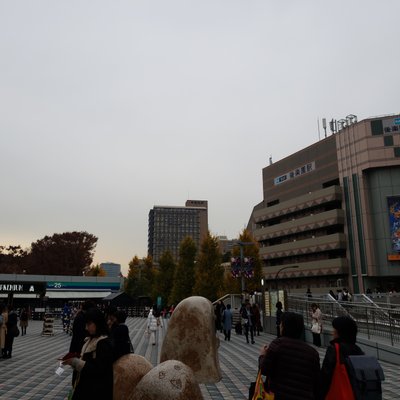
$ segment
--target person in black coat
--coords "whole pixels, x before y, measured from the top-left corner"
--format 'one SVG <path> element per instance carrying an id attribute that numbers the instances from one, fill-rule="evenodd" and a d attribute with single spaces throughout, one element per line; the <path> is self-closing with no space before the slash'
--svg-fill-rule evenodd
<path id="1" fill-rule="evenodd" d="M 284 312 L 281 317 L 281 337 L 275 339 L 268 345 L 261 349 L 259 360 L 259 366 L 261 373 L 267 377 L 271 390 L 275 395 L 275 400 L 320 400 L 319 374 L 320 370 L 319 353 L 312 347 L 307 344 L 301 339 L 304 331 L 304 323 L 303 316 L 299 314 L 291 312 Z"/>
<path id="2" fill-rule="evenodd" d="M 276 322 L 277 336 L 278 338 L 282 335 L 280 333 L 281 317 L 283 313 L 283 307 L 282 302 L 278 301 L 276 304 Z"/>
<path id="3" fill-rule="evenodd" d="M 86 311 L 90 309 L 95 307 L 95 304 L 91 301 L 86 301 L 81 304 L 80 309 L 75 316 L 73 321 L 72 330 L 72 336 L 70 345 L 69 352 L 72 353 L 80 354 L 85 339 L 87 335 L 85 315 Z M 72 385 L 74 385 L 76 379 L 77 373 L 74 369 L 72 376 Z"/>
<path id="4" fill-rule="evenodd" d="M 7 332 L 5 338 L 5 346 L 3 352 L 3 357 L 6 358 L 11 358 L 12 356 L 12 352 L 14 339 L 17 335 L 17 333 L 19 334 L 17 325 L 18 323 L 18 317 L 12 306 L 9 306 L 8 309 L 9 311 L 8 316 L 8 320 L 6 324 L 7 328 Z"/>
<path id="5" fill-rule="evenodd" d="M 362 355 L 364 354 L 360 347 L 356 345 L 356 338 L 358 329 L 356 322 L 351 318 L 346 316 L 336 317 L 332 322 L 333 330 L 333 339 L 330 343 L 326 351 L 321 370 L 321 390 L 322 398 L 324 400 L 329 391 L 333 375 L 336 365 L 336 354 L 335 343 L 338 343 L 340 347 L 340 353 L 344 358 L 350 355 Z"/>
<path id="6" fill-rule="evenodd" d="M 133 352 L 133 347 L 129 335 L 129 329 L 125 323 L 126 319 L 126 312 L 118 310 L 113 311 L 108 314 L 108 323 L 110 330 L 110 338 L 112 346 L 113 352 L 113 360 L 114 362 L 122 356 Z"/>
<path id="7" fill-rule="evenodd" d="M 85 339 L 87 335 L 85 317 L 85 313 L 88 309 L 95 308 L 95 304 L 90 301 L 86 301 L 81 304 L 81 308 L 76 314 L 73 321 L 72 332 L 72 337 L 69 351 L 75 353 L 80 353 Z"/>
<path id="8" fill-rule="evenodd" d="M 241 319 L 242 317 L 245 333 L 245 335 L 247 343 L 249 343 L 249 334 L 250 332 L 251 342 L 253 344 L 255 343 L 254 338 L 254 328 L 255 320 L 253 312 L 249 301 L 246 301 L 245 307 L 243 309 L 242 307 L 241 315 Z"/>
<path id="9" fill-rule="evenodd" d="M 72 400 L 85 400 L 89 399 L 104 400 L 112 400 L 113 396 L 113 355 L 112 346 L 108 336 L 108 328 L 103 313 L 95 307 L 85 312 L 86 327 L 88 335 L 82 348 L 81 357 L 75 357 L 64 360 L 62 364 L 69 365 L 76 371 L 78 375 L 74 385 Z"/>

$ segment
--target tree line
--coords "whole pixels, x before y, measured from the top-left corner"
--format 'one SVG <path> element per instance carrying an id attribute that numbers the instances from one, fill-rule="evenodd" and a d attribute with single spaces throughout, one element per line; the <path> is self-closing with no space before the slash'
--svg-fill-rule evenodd
<path id="1" fill-rule="evenodd" d="M 125 291 L 135 298 L 142 296 L 150 297 L 154 302 L 160 296 L 164 305 L 177 304 L 183 299 L 192 295 L 197 295 L 205 297 L 213 301 L 227 293 L 240 293 L 241 289 L 240 278 L 233 278 L 229 273 L 225 273 L 221 261 L 230 261 L 230 255 L 238 257 L 240 250 L 236 245 L 230 254 L 222 256 L 220 252 L 217 238 L 208 233 L 198 249 L 191 237 L 187 237 L 182 241 L 179 251 L 179 258 L 176 262 L 168 250 L 162 255 L 156 267 L 150 256 L 140 259 L 136 256 L 130 261 L 128 275 L 125 281 Z M 0 273 L 78 276 L 86 275 L 99 276 L 106 276 L 105 271 L 98 265 L 92 265 L 93 259 L 98 238 L 86 232 L 78 232 L 74 231 L 47 236 L 32 243 L 29 249 L 25 249 L 20 246 L 0 246 Z M 246 279 L 246 289 L 250 292 L 260 289 L 261 269 L 258 246 L 247 230 L 243 230 L 238 241 L 255 243 L 245 248 L 245 256 L 254 259 L 254 276 Z"/>
<path id="2" fill-rule="evenodd" d="M 8 246 L 0 245 L 0 273 L 31 274 L 54 275 L 78 275 L 82 276 L 85 272 L 92 273 L 92 263 L 98 239 L 97 237 L 86 232 L 75 232 L 56 233 L 51 236 L 47 236 L 32 243 L 29 249 L 24 249 L 20 245 L 14 246 Z"/>
<path id="3" fill-rule="evenodd" d="M 202 242 L 198 250 L 192 237 L 187 237 L 181 242 L 179 252 L 179 260 L 175 261 L 170 251 L 164 252 L 159 260 L 158 267 L 155 266 L 151 257 L 140 259 L 136 256 L 130 261 L 128 276 L 125 283 L 125 291 L 133 297 L 146 296 L 151 297 L 154 303 L 159 296 L 164 306 L 179 303 L 182 299 L 194 295 L 203 296 L 213 301 L 227 293 L 241 293 L 241 287 L 240 278 L 233 278 L 229 273 L 225 275 L 224 268 L 221 264 L 223 258 L 220 252 L 217 238 L 208 233 Z M 254 277 L 246 279 L 246 289 L 250 292 L 260 289 L 261 271 L 261 262 L 259 256 L 258 246 L 247 230 L 244 230 L 240 236 L 238 241 L 247 242 L 253 242 L 255 245 L 247 246 L 245 251 L 246 257 L 253 257 Z M 232 256 L 238 256 L 240 252 L 239 246 L 235 246 L 232 250 Z"/>

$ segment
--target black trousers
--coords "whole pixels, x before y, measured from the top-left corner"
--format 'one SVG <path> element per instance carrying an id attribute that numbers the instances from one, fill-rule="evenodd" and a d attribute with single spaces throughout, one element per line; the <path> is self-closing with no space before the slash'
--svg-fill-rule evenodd
<path id="1" fill-rule="evenodd" d="M 251 341 L 253 344 L 254 340 L 254 327 L 247 324 L 244 325 L 245 330 L 245 334 L 247 343 L 249 343 L 249 333 L 250 331 Z"/>
<path id="2" fill-rule="evenodd" d="M 317 333 L 312 333 L 313 335 L 313 344 L 318 347 L 321 347 L 321 335 Z"/>
<path id="3" fill-rule="evenodd" d="M 231 330 L 224 330 L 225 340 L 226 340 L 230 341 L 231 335 Z"/>
<path id="4" fill-rule="evenodd" d="M 3 351 L 3 356 L 11 356 L 12 352 L 14 337 L 13 335 L 7 334 L 5 338 L 5 345 Z"/>

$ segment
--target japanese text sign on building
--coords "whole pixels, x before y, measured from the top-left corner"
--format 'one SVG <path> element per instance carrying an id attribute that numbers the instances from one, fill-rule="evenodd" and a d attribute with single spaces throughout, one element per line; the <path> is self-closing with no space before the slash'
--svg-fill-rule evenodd
<path id="1" fill-rule="evenodd" d="M 312 171 L 315 170 L 315 161 L 308 163 L 284 174 L 278 177 L 274 178 L 274 185 L 278 185 L 287 181 L 291 179 L 293 179 L 297 177 Z"/>

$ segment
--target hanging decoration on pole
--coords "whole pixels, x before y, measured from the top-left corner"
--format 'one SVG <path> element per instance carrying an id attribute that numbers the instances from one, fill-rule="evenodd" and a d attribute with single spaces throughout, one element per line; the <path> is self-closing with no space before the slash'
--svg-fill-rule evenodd
<path id="1" fill-rule="evenodd" d="M 237 258 L 232 257 L 231 260 L 231 270 L 232 276 L 233 278 L 237 278 L 241 276 L 241 264 L 240 257 L 235 257 Z"/>
<path id="2" fill-rule="evenodd" d="M 241 262 L 241 258 L 239 257 L 232 257 L 231 260 L 231 269 L 232 277 L 235 278 L 243 277 L 246 278 L 253 278 L 254 276 L 254 258 L 252 257 L 247 257 L 243 258 L 243 263 Z"/>
<path id="3" fill-rule="evenodd" d="M 254 274 L 254 267 L 253 269 L 254 264 L 254 260 L 251 256 L 250 258 L 244 258 L 244 270 L 243 272 L 245 277 L 248 278 L 253 278 Z"/>

